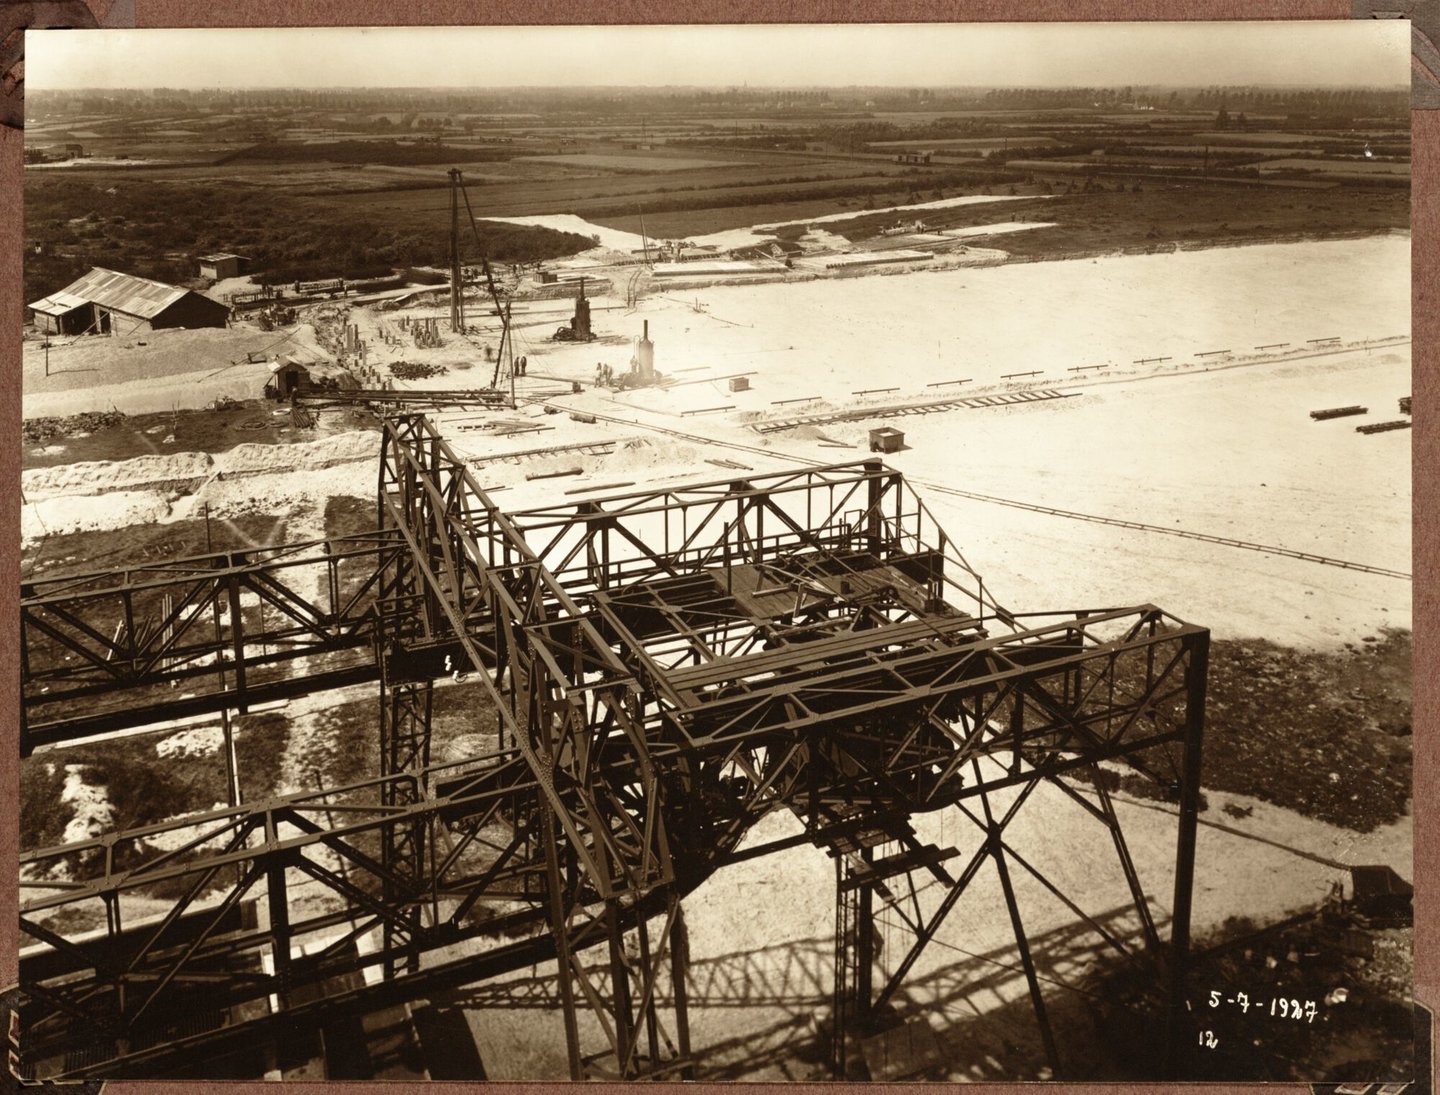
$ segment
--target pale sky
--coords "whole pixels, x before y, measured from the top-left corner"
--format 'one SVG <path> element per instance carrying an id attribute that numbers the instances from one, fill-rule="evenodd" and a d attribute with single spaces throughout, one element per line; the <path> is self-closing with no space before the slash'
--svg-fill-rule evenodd
<path id="1" fill-rule="evenodd" d="M 32 92 L 58 88 L 245 87 L 765 86 L 1058 86 L 1267 84 L 1409 86 L 1409 25 L 1407 20 L 1197 23 L 1035 23 L 763 26 L 168 29 L 27 31 L 25 83 Z"/>

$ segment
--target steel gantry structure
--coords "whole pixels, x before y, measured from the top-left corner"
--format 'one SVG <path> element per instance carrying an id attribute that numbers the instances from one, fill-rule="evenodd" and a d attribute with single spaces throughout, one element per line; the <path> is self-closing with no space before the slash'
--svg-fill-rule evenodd
<path id="1" fill-rule="evenodd" d="M 343 540 L 225 554 L 106 575 L 32 582 L 22 592 L 23 749 L 355 682 L 379 681 L 379 772 L 360 783 L 252 802 L 21 856 L 25 1063 L 36 1076 L 157 1076 L 260 1036 L 481 983 L 550 960 L 572 1077 L 691 1077 L 683 897 L 727 864 L 808 841 L 836 861 L 836 934 L 829 1060 L 836 1077 L 854 1072 L 857 1036 L 869 1032 L 982 866 L 995 867 L 1046 1053 L 1058 1073 L 1060 1061 L 1011 875 L 1033 875 L 1109 946 L 1153 971 L 1176 1046 L 1181 1044 L 1208 635 L 1152 606 L 1022 616 L 1000 606 L 900 474 L 876 462 L 771 473 L 505 513 L 423 414 L 384 420 L 375 532 Z M 1056 788 L 1093 819 L 1125 876 L 1140 946 L 1081 909 L 1007 840 L 1007 828 L 1041 785 Z M 1116 762 L 1163 786 L 1180 806 L 1168 937 L 1162 938 L 1098 766 Z M 494 745 L 478 755 L 438 763 L 430 754 L 435 689 L 463 675 L 472 719 Z M 975 839 L 963 850 L 924 842 L 911 820 L 942 808 L 966 818 Z M 741 848 L 748 830 L 775 809 L 801 819 L 803 835 Z M 904 928 L 906 944 L 877 961 L 874 924 L 881 913 Z M 127 911 L 141 895 L 168 910 L 133 924 Z M 303 597 L 286 573 L 302 566 L 324 597 Z"/>

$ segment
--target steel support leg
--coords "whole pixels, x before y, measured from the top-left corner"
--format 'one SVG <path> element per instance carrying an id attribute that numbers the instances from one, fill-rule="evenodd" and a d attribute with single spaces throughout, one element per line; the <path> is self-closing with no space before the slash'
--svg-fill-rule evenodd
<path id="1" fill-rule="evenodd" d="M 1180 807 L 1170 945 L 1170 975 L 1165 1058 L 1166 1078 L 1176 1077 L 1183 1063 L 1182 1045 L 1187 1045 L 1187 974 L 1200 785 L 1206 682 L 1208 667 L 1208 634 L 1191 639 L 1186 677 L 1187 701 L 1184 747 L 1181 772 Z"/>
<path id="2" fill-rule="evenodd" d="M 873 993 L 874 930 L 873 905 L 873 888 L 869 883 L 854 884 L 854 865 L 844 852 L 836 852 L 836 899 L 835 971 L 832 1014 L 831 1063 L 833 1079 L 846 1079 L 848 1068 L 848 1042 L 851 1030 L 862 1030 L 869 1017 Z M 859 854 L 864 863 L 873 863 L 873 848 L 863 848 Z"/>
<path id="3" fill-rule="evenodd" d="M 630 973 L 624 950 L 624 932 L 620 922 L 618 904 L 612 901 L 607 905 L 606 915 L 611 977 L 611 992 L 618 1074 L 627 1079 L 633 1078 L 636 1067 L 632 1050 L 636 1032 L 630 988 Z"/>
<path id="4" fill-rule="evenodd" d="M 868 884 L 860 887 L 855 929 L 856 967 L 856 979 L 854 995 L 854 1026 L 865 1032 L 871 1016 L 871 1006 L 873 998 L 873 975 L 875 932 L 874 925 L 874 887 Z M 867 848 L 862 851 L 862 857 L 867 864 L 873 863 L 874 857 L 873 849 Z"/>
<path id="5" fill-rule="evenodd" d="M 268 913 L 270 922 L 269 926 L 273 944 L 273 954 L 274 972 L 277 988 L 276 994 L 280 1010 L 288 1009 L 291 984 L 291 935 L 289 921 L 288 898 L 285 881 L 285 865 L 283 860 L 277 860 L 267 871 L 266 875 Z"/>
<path id="6" fill-rule="evenodd" d="M 674 913 L 671 923 L 669 947 L 676 1028 L 677 1051 L 684 1062 L 680 1075 L 681 1079 L 690 1080 L 694 1078 L 693 1068 L 689 1063 L 691 1048 L 688 1014 L 687 974 L 689 961 L 688 934 L 684 921 L 683 908 L 676 898 L 672 897 Z"/>
<path id="7" fill-rule="evenodd" d="M 1055 1078 L 1059 1078 L 1060 1066 L 1057 1050 L 1031 952 L 1006 861 L 1003 838 L 1003 824 L 998 824 L 994 817 L 987 793 L 980 796 L 988 831 L 987 846 L 996 866 L 1030 994 L 1047 1060 Z"/>
<path id="8" fill-rule="evenodd" d="M 854 928 L 858 915 L 858 901 L 856 892 L 845 885 L 848 878 L 848 865 L 844 854 L 836 854 L 836 919 L 834 949 L 834 980 L 831 1022 L 830 1051 L 832 1080 L 844 1081 L 846 1072 L 846 1047 L 853 979 Z"/>
<path id="9" fill-rule="evenodd" d="M 399 809 L 419 804 L 423 798 L 422 772 L 429 765 L 433 688 L 430 680 L 390 684 L 382 670 L 381 733 L 381 775 L 412 775 L 412 779 L 389 780 L 382 785 L 382 804 Z M 394 927 L 388 924 L 384 929 L 385 975 L 393 978 L 399 971 L 414 972 L 418 967 L 419 950 L 412 945 L 421 928 L 423 912 L 421 893 L 427 873 L 426 856 L 426 823 L 419 814 L 388 823 L 383 830 L 382 863 L 386 871 L 385 896 L 388 904 L 402 911 L 407 926 L 400 940 Z M 405 952 L 403 962 L 395 953 L 399 948 Z"/>
<path id="10" fill-rule="evenodd" d="M 546 803 L 541 802 L 537 804 L 541 815 L 542 840 L 545 848 L 546 872 L 551 928 L 555 941 L 559 993 L 565 1030 L 570 1080 L 577 1081 L 584 1079 L 579 1040 L 571 954 L 566 906 L 555 823 Z"/>
<path id="11" fill-rule="evenodd" d="M 662 1059 L 655 995 L 658 987 L 649 980 L 652 962 L 647 923 L 642 916 L 636 928 L 639 947 L 640 968 L 646 972 L 646 983 L 643 988 L 646 994 L 643 1004 L 643 1017 L 650 1060 L 657 1063 Z"/>

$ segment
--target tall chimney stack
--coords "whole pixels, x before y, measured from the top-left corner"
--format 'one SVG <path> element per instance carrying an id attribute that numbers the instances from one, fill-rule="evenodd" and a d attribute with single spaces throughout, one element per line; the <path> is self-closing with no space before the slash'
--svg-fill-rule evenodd
<path id="1" fill-rule="evenodd" d="M 644 320 L 642 338 L 637 346 L 636 363 L 639 378 L 643 384 L 653 383 L 655 373 L 653 366 L 654 348 L 648 337 L 648 320 Z"/>

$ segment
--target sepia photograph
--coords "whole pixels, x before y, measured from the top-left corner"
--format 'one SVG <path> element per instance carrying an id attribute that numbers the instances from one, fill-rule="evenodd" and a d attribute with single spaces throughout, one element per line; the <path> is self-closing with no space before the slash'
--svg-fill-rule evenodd
<path id="1" fill-rule="evenodd" d="M 25 1081 L 696 1081 L 1309 1083 L 1356 1095 L 1399 1095 L 1425 1068 L 1413 998 L 1411 25 L 1376 21 L 38 30 L 25 35 L 19 567 L 18 886 L 11 1070 Z"/>

